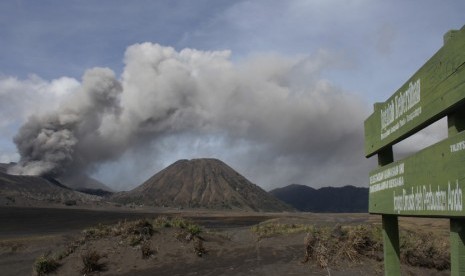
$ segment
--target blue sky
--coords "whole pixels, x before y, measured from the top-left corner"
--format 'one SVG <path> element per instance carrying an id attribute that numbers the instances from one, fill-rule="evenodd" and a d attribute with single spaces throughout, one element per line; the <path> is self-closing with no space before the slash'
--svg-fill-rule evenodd
<path id="1" fill-rule="evenodd" d="M 289 86 L 310 85 L 309 78 L 320 86 L 324 83 L 333 91 L 357 100 L 358 115 L 346 114 L 363 123 L 363 119 L 371 110 L 374 101 L 383 101 L 397 89 L 443 45 L 442 35 L 451 29 L 460 29 L 465 23 L 465 1 L 457 1 L 210 1 L 1 1 L 0 6 L 0 104 L 2 118 L 0 124 L 0 161 L 16 161 L 18 155 L 12 139 L 31 113 L 40 114 L 60 107 L 67 94 L 78 93 L 85 71 L 94 67 L 109 67 L 122 83 L 129 58 L 127 52 L 128 46 L 146 42 L 172 48 L 178 53 L 186 48 L 195 49 L 204 54 L 213 51 L 231 51 L 226 61 L 243 71 L 267 70 L 267 65 L 290 60 L 303 66 L 294 66 Z M 282 146 L 287 138 L 292 145 L 293 134 L 270 140 L 249 129 L 242 134 L 215 125 L 215 131 L 196 131 L 190 129 L 158 138 L 155 134 L 143 147 L 153 149 L 149 155 L 150 162 L 140 156 L 139 145 L 121 151 L 117 157 L 106 159 L 89 169 L 89 173 L 119 190 L 137 185 L 112 173 L 116 168 L 126 175 L 135 172 L 138 176 L 134 182 L 140 181 L 177 159 L 207 156 L 220 158 L 266 189 L 297 182 L 313 186 L 367 185 L 366 176 L 371 162 L 363 159 L 363 149 L 346 149 L 360 147 L 363 128 L 354 123 L 353 131 L 361 134 L 346 143 L 340 153 L 329 151 L 335 157 L 319 159 L 324 153 L 310 147 L 298 148 L 299 154 L 285 152 L 293 147 Z M 240 119 L 258 126 L 266 125 L 263 120 L 253 121 L 254 115 Z M 338 157 L 360 163 L 357 167 L 349 167 Z M 324 133 L 332 127 L 316 126 L 314 132 Z M 339 109 L 328 100 L 328 109 Z M 329 177 L 314 177 L 319 171 Z M 276 133 L 265 127 L 262 133 Z M 233 144 L 233 150 L 225 150 Z M 332 167 L 327 172 L 323 167 Z"/>

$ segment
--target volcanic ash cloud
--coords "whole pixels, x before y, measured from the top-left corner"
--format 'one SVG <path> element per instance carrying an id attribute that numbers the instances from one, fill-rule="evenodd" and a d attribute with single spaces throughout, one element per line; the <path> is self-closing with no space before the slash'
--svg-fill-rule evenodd
<path id="1" fill-rule="evenodd" d="M 328 54 L 318 54 L 314 57 L 298 58 L 287 58 L 276 55 L 265 55 L 234 63 L 230 59 L 230 51 L 200 51 L 192 49 L 177 51 L 172 48 L 150 43 L 130 45 L 125 54 L 125 68 L 119 80 L 110 69 L 99 68 L 89 69 L 84 75 L 78 91 L 67 98 L 57 110 L 32 116 L 21 128 L 14 139 L 21 157 L 19 164 L 11 170 L 12 174 L 59 175 L 96 170 L 99 164 L 118 159 L 123 154 L 136 148 L 145 150 L 144 158 L 157 158 L 158 143 L 169 137 L 222 137 L 222 149 L 234 144 L 240 144 L 252 149 L 249 156 L 243 156 L 244 160 L 272 160 L 277 157 L 289 167 L 302 167 L 301 163 L 315 164 L 320 157 L 328 163 L 342 164 L 343 156 L 356 155 L 361 157 L 362 132 L 362 122 L 367 113 L 364 105 L 360 99 L 335 87 L 321 77 L 320 72 L 332 62 Z"/>

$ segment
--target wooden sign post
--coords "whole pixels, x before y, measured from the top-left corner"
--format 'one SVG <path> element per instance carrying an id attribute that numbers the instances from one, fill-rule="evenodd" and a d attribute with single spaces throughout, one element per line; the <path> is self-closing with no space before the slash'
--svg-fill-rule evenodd
<path id="1" fill-rule="evenodd" d="M 382 215 L 384 245 L 385 275 L 400 275 L 398 216 L 441 217 L 450 219 L 451 275 L 465 275 L 465 204 L 464 200 L 465 184 L 465 26 L 458 30 L 450 31 L 444 35 L 444 46 L 415 73 L 406 83 L 385 102 L 374 104 L 374 112 L 365 122 L 365 153 L 367 158 L 377 154 L 379 167 L 369 174 L 369 213 Z M 404 159 L 395 161 L 393 157 L 392 145 L 412 135 L 434 122 L 446 116 L 448 121 L 448 138 L 422 150 L 415 154 Z"/>

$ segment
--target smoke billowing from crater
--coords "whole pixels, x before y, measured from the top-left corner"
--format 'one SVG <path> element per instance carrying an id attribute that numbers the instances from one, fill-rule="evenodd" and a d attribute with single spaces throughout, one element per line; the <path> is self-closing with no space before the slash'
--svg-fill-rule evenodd
<path id="1" fill-rule="evenodd" d="M 114 74 L 108 69 L 95 68 L 86 72 L 83 78 L 81 88 L 78 92 L 66 100 L 58 110 L 43 114 L 33 115 L 28 120 L 20 129 L 14 140 L 20 154 L 21 159 L 17 166 L 12 167 L 9 172 L 14 174 L 37 175 L 49 175 L 58 176 L 71 170 L 81 170 L 86 169 L 96 162 L 104 161 L 108 156 L 113 156 L 111 147 L 105 147 L 105 138 L 98 133 L 104 119 L 108 117 L 117 117 L 122 109 L 119 103 L 119 95 L 122 90 L 120 83 L 116 80 Z M 98 147 L 100 155 L 94 154 Z"/>
<path id="2" fill-rule="evenodd" d="M 336 87 L 320 76 L 321 71 L 335 62 L 328 53 L 321 52 L 313 57 L 301 58 L 287 58 L 274 55 L 261 56 L 233 63 L 229 51 L 215 51 L 211 52 L 186 49 L 178 52 L 172 48 L 149 43 L 128 46 L 125 56 L 125 68 L 119 80 L 110 69 L 96 68 L 88 70 L 84 75 L 78 91 L 66 98 L 57 110 L 31 116 L 18 132 L 14 139 L 21 157 L 20 162 L 10 172 L 18 174 L 47 174 L 57 176 L 95 170 L 100 164 L 116 160 L 126 152 L 144 149 L 139 158 L 156 158 L 167 141 L 186 141 L 180 137 L 210 137 L 217 137 L 222 149 L 232 152 L 243 152 L 242 161 L 246 176 L 260 170 L 272 171 L 274 167 L 282 166 L 281 172 L 289 180 L 303 178 L 318 170 L 321 165 L 326 165 L 333 174 L 342 175 L 341 167 L 354 167 L 354 156 L 362 156 L 363 130 L 362 123 L 368 111 L 359 98 Z M 183 147 L 175 144 L 174 148 Z"/>

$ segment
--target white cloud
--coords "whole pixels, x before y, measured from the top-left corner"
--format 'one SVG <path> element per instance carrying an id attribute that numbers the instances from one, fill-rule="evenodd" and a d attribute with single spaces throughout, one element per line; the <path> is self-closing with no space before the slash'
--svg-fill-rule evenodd
<path id="1" fill-rule="evenodd" d="M 35 75 L 31 75 L 26 79 L 20 79 L 13 77 L 0 77 L 0 116 L 2 119 L 0 122 L 0 127 L 4 128 L 12 124 L 23 122 L 28 117 L 33 114 L 43 113 L 49 110 L 54 110 L 58 108 L 60 102 L 64 97 L 73 93 L 79 87 L 79 82 L 72 78 L 64 77 L 50 81 L 47 81 Z"/>

